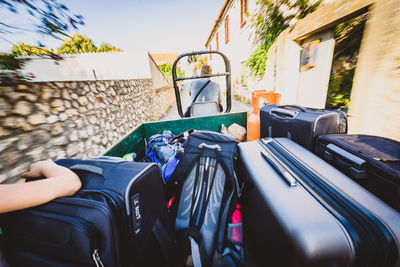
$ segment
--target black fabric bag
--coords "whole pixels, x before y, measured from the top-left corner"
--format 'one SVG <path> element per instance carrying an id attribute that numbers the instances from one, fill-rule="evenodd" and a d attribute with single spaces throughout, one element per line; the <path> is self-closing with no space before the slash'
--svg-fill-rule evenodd
<path id="1" fill-rule="evenodd" d="M 393 140 L 381 137 L 366 135 L 351 135 L 329 134 L 327 135 L 322 135 L 317 138 L 317 143 L 315 149 L 315 153 L 345 173 L 354 180 L 397 210 L 400 211 L 400 142 Z"/>
<path id="2" fill-rule="evenodd" d="M 245 178 L 242 201 L 243 205 L 243 221 L 247 250 L 251 252 L 255 266 L 400 266 L 400 214 L 389 206 L 335 168 L 311 152 L 287 138 L 266 138 L 261 140 L 239 144 L 238 175 Z"/>
<path id="3" fill-rule="evenodd" d="M 302 106 L 289 106 L 268 105 L 261 107 L 260 114 L 260 134 L 261 138 L 266 137 L 286 137 L 290 139 L 312 151 L 315 145 L 316 137 L 322 134 L 337 133 L 347 133 L 347 116 L 344 112 L 335 110 L 317 109 L 301 107 Z"/>
<path id="4" fill-rule="evenodd" d="M 158 166 L 153 163 L 135 163 L 117 160 L 107 157 L 87 160 L 67 159 L 58 160 L 57 164 L 67 167 L 77 173 L 82 182 L 82 188 L 78 193 L 71 197 L 60 198 L 40 206 L 5 214 L 0 217 L 1 225 L 7 245 L 6 256 L 12 266 L 157 266 L 175 266 L 173 261 L 174 253 L 172 231 L 172 225 L 168 223 L 164 187 Z"/>
<path id="5" fill-rule="evenodd" d="M 233 163 L 236 156 L 237 142 L 231 137 L 214 132 L 202 131 L 196 131 L 190 135 L 185 146 L 185 151 L 171 178 L 170 191 L 177 196 L 172 209 L 176 212 L 175 227 L 178 248 L 182 256 L 182 262 L 186 262 L 186 257 L 192 254 L 194 266 L 236 266 L 241 264 L 243 251 L 242 245 L 231 241 L 228 236 L 229 219 L 236 206 L 240 192 L 239 183 L 235 174 Z"/>

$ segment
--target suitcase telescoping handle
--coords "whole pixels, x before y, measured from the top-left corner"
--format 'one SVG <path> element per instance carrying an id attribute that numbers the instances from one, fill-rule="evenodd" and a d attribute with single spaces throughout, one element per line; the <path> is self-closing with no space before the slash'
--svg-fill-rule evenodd
<path id="1" fill-rule="evenodd" d="M 271 154 L 265 151 L 261 151 L 262 156 L 266 159 L 269 164 L 279 173 L 281 177 L 283 177 L 285 181 L 289 186 L 293 187 L 297 185 L 296 179 L 277 161 L 271 156 Z"/>
<path id="2" fill-rule="evenodd" d="M 77 164 L 69 167 L 70 170 L 74 170 L 87 171 L 95 174 L 102 175 L 100 176 L 104 177 L 103 173 L 103 169 L 101 167 L 87 164 Z"/>
<path id="3" fill-rule="evenodd" d="M 282 108 L 274 108 L 270 110 L 270 113 L 271 115 L 280 119 L 293 119 L 297 116 L 299 112 L 297 111 L 289 110 Z"/>
<path id="4" fill-rule="evenodd" d="M 341 162 L 338 162 L 341 157 L 351 164 L 350 168 L 349 166 L 350 176 L 351 176 L 357 179 L 364 179 L 366 176 L 367 172 L 364 168 L 367 162 L 363 159 L 356 156 L 337 146 L 333 144 L 329 144 L 325 147 L 327 148 L 323 155 L 324 158 L 328 161 L 335 161 L 340 165 L 342 165 Z"/>

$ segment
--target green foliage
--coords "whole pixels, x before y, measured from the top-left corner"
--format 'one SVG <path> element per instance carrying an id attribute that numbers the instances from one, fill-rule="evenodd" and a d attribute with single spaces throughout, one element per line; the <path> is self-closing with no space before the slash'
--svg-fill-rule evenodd
<path id="1" fill-rule="evenodd" d="M 85 36 L 81 34 L 74 34 L 70 39 L 64 40 L 62 41 L 61 45 L 58 49 L 57 47 L 57 52 L 60 54 L 75 54 L 84 53 L 97 52 L 98 50 L 92 40 Z"/>
<path id="2" fill-rule="evenodd" d="M 347 110 L 350 100 L 350 96 L 355 70 L 355 66 L 351 67 L 351 68 L 343 70 L 343 71 L 332 74 L 330 78 L 327 96 L 326 103 L 326 108 Z"/>
<path id="3" fill-rule="evenodd" d="M 335 41 L 340 40 L 350 29 L 354 27 L 356 22 L 357 22 L 357 18 L 354 18 L 339 24 L 335 27 L 334 36 Z"/>
<path id="4" fill-rule="evenodd" d="M 19 42 L 17 44 L 13 44 L 12 47 L 12 54 L 16 56 L 33 55 L 50 55 L 54 54 L 54 51 L 52 49 L 48 49 L 30 45 L 25 43 Z"/>
<path id="5" fill-rule="evenodd" d="M 99 52 L 121 52 L 122 50 L 117 48 L 114 46 L 110 44 L 106 43 L 103 43 L 99 46 L 98 51 Z"/>
<path id="6" fill-rule="evenodd" d="M 116 47 L 106 43 L 101 44 L 99 48 L 98 49 L 92 40 L 85 36 L 81 34 L 78 33 L 73 35 L 70 39 L 63 40 L 60 47 L 56 49 L 59 54 L 77 54 L 82 53 L 101 52 L 122 51 L 121 49 L 117 49 Z"/>
<path id="7" fill-rule="evenodd" d="M 36 77 L 31 73 L 23 74 L 20 70 L 24 63 L 24 61 L 16 59 L 14 55 L 6 53 L 0 53 L 0 84 L 5 83 L 12 83 L 24 81 L 29 81 L 33 78 Z"/>
<path id="8" fill-rule="evenodd" d="M 172 65 L 170 64 L 159 64 L 161 65 L 157 65 L 166 77 L 172 77 Z M 177 67 L 177 77 L 184 77 L 184 71 L 181 71 L 179 67 Z"/>
<path id="9" fill-rule="evenodd" d="M 196 62 L 196 63 L 194 67 L 194 71 L 199 70 L 200 70 L 203 65 L 208 63 L 208 59 L 207 56 L 204 56 L 196 55 L 194 56 L 193 57 L 193 61 L 191 62 Z"/>
<path id="10" fill-rule="evenodd" d="M 118 52 L 123 51 L 110 44 L 106 43 L 102 43 L 98 49 L 93 42 L 87 37 L 83 35 L 79 34 L 75 34 L 72 38 L 64 40 L 56 51 L 60 54 L 73 54 L 78 53 L 101 52 Z M 50 56 L 55 59 L 60 59 L 53 50 L 27 44 L 25 43 L 20 42 L 12 45 L 12 54 L 16 56 L 35 55 L 46 55 Z"/>
<path id="11" fill-rule="evenodd" d="M 0 69 L 0 84 L 7 83 L 12 83 L 25 82 L 29 81 L 36 76 L 33 75 L 35 74 L 30 73 L 24 74 L 19 70 L 4 70 Z"/>
<path id="12" fill-rule="evenodd" d="M 316 10 L 319 5 L 321 4 L 322 0 L 315 1 L 305 0 L 298 0 L 294 1 L 286 0 L 260 0 L 259 3 L 261 8 L 255 13 L 251 19 L 252 21 L 252 25 L 255 29 L 256 35 L 258 39 L 258 47 L 248 59 L 247 63 L 250 68 L 250 74 L 258 78 L 262 78 L 265 73 L 267 54 L 268 50 L 282 31 L 297 22 L 297 20 L 304 18 L 306 15 Z"/>
<path id="13" fill-rule="evenodd" d="M 20 69 L 21 66 L 19 61 L 11 54 L 5 53 L 0 53 L 0 70 L 15 70 Z"/>
<path id="14" fill-rule="evenodd" d="M 255 49 L 255 50 L 250 56 L 247 62 L 247 64 L 249 67 L 251 71 L 249 72 L 254 76 L 260 78 L 265 74 L 266 64 L 267 54 L 268 50 L 266 45 L 260 45 L 260 46 Z"/>
<path id="15" fill-rule="evenodd" d="M 170 64 L 162 64 L 158 65 L 158 66 L 162 72 L 163 72 L 166 77 L 172 77 L 172 65 Z"/>

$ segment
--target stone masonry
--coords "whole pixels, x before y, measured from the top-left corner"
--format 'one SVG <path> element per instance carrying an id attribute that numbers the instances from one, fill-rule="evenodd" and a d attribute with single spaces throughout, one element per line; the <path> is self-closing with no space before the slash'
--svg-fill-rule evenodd
<path id="1" fill-rule="evenodd" d="M 154 90 L 151 78 L 131 80 L 87 81 L 79 82 L 40 82 L 0 86 L 0 183 L 5 182 L 9 183 L 17 180 L 30 164 L 36 161 L 50 158 L 54 160 L 62 157 L 85 158 L 99 155 L 122 137 L 131 131 L 142 122 L 158 120 L 174 103 L 174 92 L 172 86 Z"/>

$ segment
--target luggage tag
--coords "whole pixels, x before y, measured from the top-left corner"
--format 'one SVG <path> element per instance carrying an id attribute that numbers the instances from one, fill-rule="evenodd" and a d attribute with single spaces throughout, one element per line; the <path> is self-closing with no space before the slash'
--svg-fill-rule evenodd
<path id="1" fill-rule="evenodd" d="M 142 211 L 141 204 L 140 193 L 136 193 L 131 197 L 131 201 L 133 213 L 133 226 L 134 234 L 137 235 L 139 234 L 142 228 L 143 221 L 142 216 Z"/>

